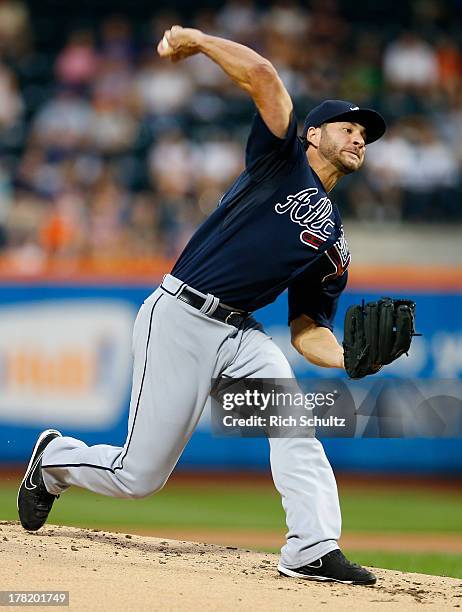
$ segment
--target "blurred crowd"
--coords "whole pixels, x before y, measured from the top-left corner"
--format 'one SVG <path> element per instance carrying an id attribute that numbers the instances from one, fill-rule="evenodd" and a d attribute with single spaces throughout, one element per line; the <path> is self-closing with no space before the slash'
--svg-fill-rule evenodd
<path id="1" fill-rule="evenodd" d="M 164 30 L 176 22 L 249 45 L 273 62 L 293 98 L 300 123 L 308 110 L 324 98 L 341 98 L 382 111 L 390 126 L 385 138 L 368 147 L 365 170 L 345 180 L 333 194 L 345 217 L 378 222 L 460 222 L 462 218 L 462 34 L 460 8 L 435 0 L 415 1 L 412 20 L 405 29 L 394 23 L 392 14 L 385 23 L 350 23 L 334 0 L 314 0 L 302 3 L 280 0 L 262 8 L 251 0 L 231 0 L 212 9 L 198 9 L 185 21 L 181 15 L 166 12 L 149 15 L 143 22 L 112 14 L 86 27 L 74 27 L 64 34 L 47 31 L 47 49 L 42 48 L 39 23 L 32 20 L 30 6 L 20 0 L 0 0 L 0 251 L 26 269 L 37 269 L 51 258 L 119 259 L 177 255 L 195 228 L 215 207 L 220 197 L 243 166 L 243 149 L 254 110 L 251 101 L 208 59 L 200 55 L 176 64 L 159 59 L 154 49 Z"/>

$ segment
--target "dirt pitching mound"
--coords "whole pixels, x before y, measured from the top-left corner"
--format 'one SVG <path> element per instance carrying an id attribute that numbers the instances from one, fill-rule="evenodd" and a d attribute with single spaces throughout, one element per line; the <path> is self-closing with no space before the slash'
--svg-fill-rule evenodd
<path id="1" fill-rule="evenodd" d="M 440 611 L 459 607 L 462 603 L 462 582 L 456 579 L 375 569 L 379 582 L 375 587 L 363 587 L 305 581 L 280 577 L 277 572 L 277 556 L 230 547 L 133 535 L 49 525 L 36 533 L 24 532 L 17 522 L 0 522 L 0 582 L 2 590 L 45 591 L 70 591 L 70 609 L 81 610 L 214 610 L 263 610 L 320 609 L 326 612 L 348 610 L 362 611 L 379 610 L 386 602 L 387 610 L 404 611 L 417 609 L 436 610 Z"/>

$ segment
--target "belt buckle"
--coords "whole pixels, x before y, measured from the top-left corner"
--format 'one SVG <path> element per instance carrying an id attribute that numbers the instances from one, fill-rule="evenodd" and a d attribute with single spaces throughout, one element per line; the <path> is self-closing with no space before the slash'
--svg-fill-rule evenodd
<path id="1" fill-rule="evenodd" d="M 240 312 L 235 311 L 231 311 L 226 317 L 225 319 L 225 323 L 228 324 L 232 325 L 233 324 L 229 322 L 229 318 L 233 316 L 234 315 L 240 315 L 242 316 Z"/>

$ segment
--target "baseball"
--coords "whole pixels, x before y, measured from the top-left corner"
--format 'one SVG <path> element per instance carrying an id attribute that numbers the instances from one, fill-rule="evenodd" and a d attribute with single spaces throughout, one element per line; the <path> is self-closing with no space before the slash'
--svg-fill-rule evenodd
<path id="1" fill-rule="evenodd" d="M 162 49 L 166 50 L 170 49 L 170 46 L 165 36 L 164 36 L 161 42 L 161 45 Z"/>

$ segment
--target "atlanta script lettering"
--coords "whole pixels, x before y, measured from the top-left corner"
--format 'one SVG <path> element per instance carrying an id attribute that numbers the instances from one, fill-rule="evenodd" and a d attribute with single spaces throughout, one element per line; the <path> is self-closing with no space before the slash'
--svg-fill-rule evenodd
<path id="1" fill-rule="evenodd" d="M 300 235 L 300 240 L 304 243 L 318 250 L 321 245 L 332 235 L 335 226 L 334 222 L 331 218 L 332 212 L 332 202 L 326 197 L 322 197 L 317 200 L 314 199 L 318 192 L 318 188 L 307 188 L 293 195 L 288 195 L 285 204 L 277 203 L 274 210 L 279 214 L 289 213 L 291 221 L 297 224 L 304 228 Z"/>

